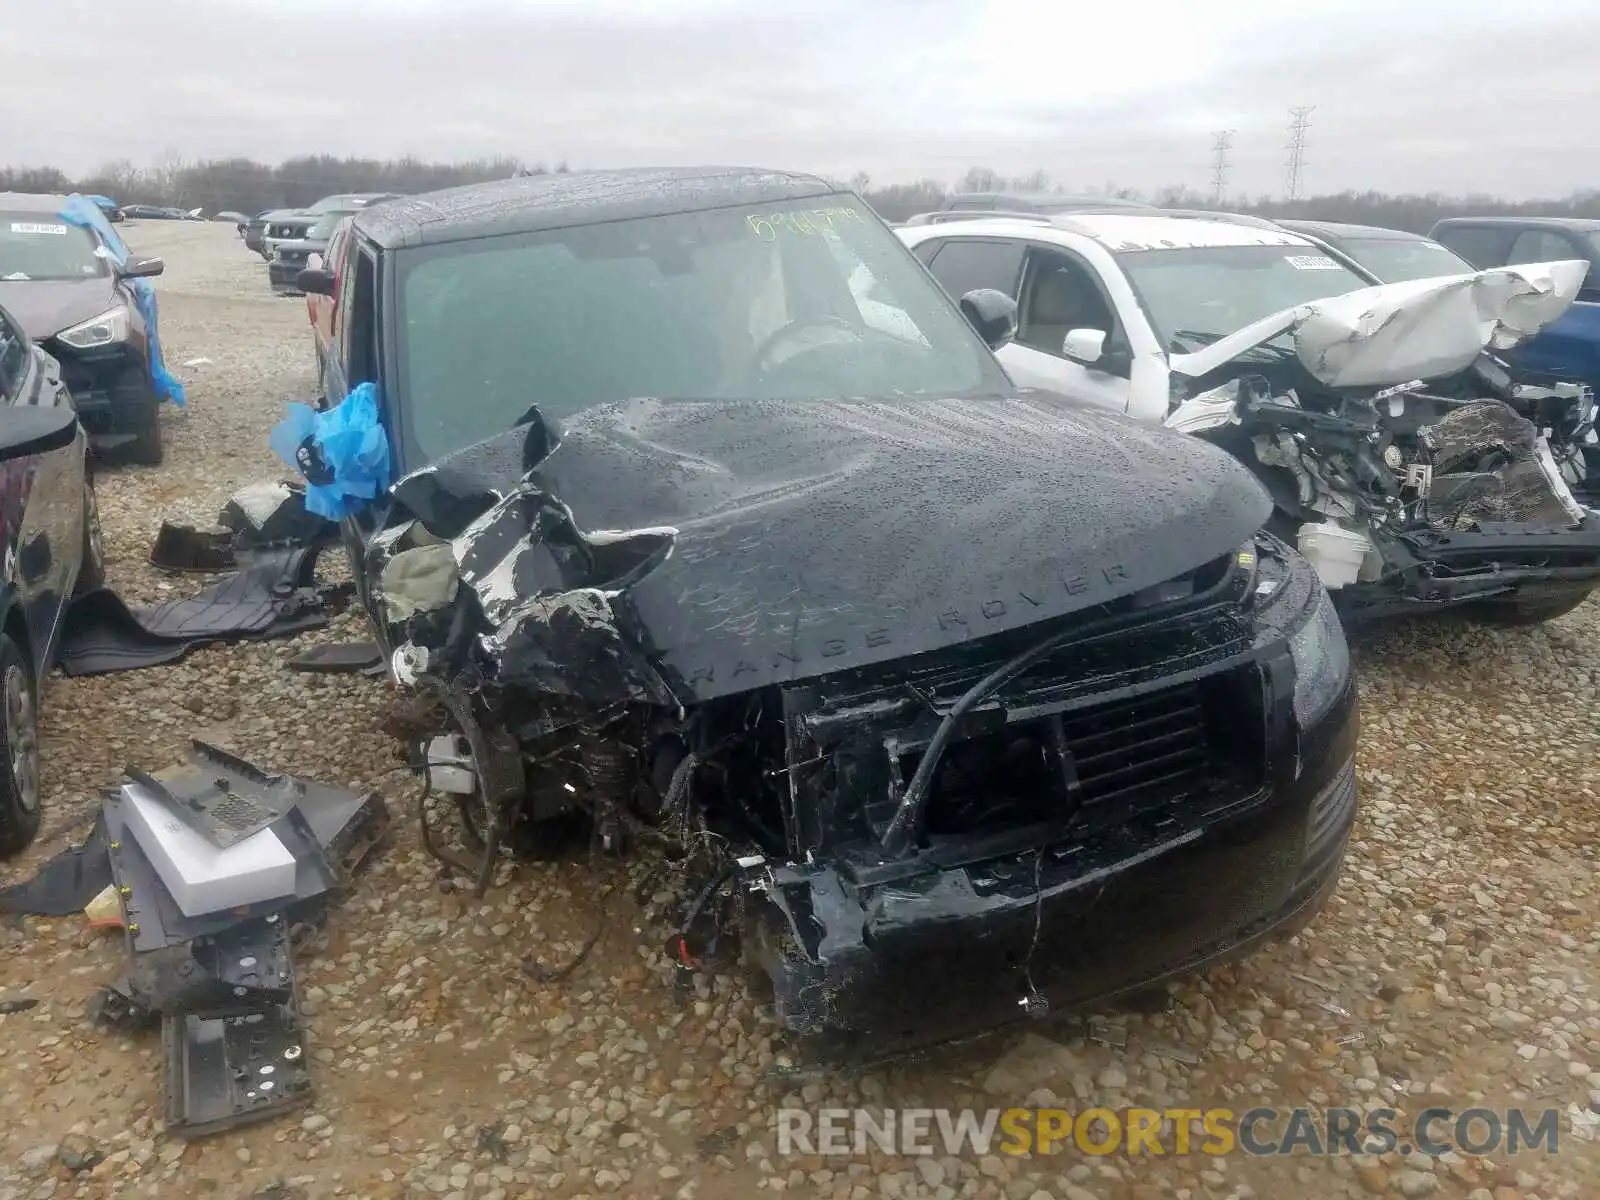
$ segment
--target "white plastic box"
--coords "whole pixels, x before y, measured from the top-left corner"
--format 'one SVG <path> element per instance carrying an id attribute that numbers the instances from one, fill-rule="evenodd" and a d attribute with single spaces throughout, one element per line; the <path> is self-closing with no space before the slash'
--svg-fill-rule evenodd
<path id="1" fill-rule="evenodd" d="M 1307 522 L 1301 526 L 1297 538 L 1298 550 L 1313 566 L 1325 587 L 1331 591 L 1357 581 L 1364 560 L 1373 547 L 1366 535 L 1345 529 L 1331 522 L 1317 523 Z"/>
<path id="2" fill-rule="evenodd" d="M 165 801 L 137 784 L 129 783 L 121 787 L 126 824 L 183 913 L 191 917 L 227 909 L 286 898 L 295 894 L 296 859 L 269 827 L 222 850 L 171 812 Z"/>

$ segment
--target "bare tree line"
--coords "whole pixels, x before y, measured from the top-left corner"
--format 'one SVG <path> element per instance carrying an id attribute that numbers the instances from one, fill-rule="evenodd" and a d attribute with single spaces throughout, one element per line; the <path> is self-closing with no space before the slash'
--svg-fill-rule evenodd
<path id="1" fill-rule="evenodd" d="M 201 209 L 208 214 L 228 210 L 252 214 L 266 209 L 304 207 L 329 194 L 383 192 L 416 194 L 464 184 L 506 178 L 518 173 L 543 174 L 552 169 L 505 157 L 455 163 L 429 163 L 413 157 L 390 160 L 315 155 L 292 158 L 274 167 L 243 158 L 189 162 L 171 156 L 155 166 L 140 168 L 125 160 L 109 163 L 86 176 L 75 178 L 54 167 L 0 169 L 0 191 L 101 194 L 124 204 L 136 203 Z M 563 163 L 553 170 L 567 171 Z"/>
<path id="2" fill-rule="evenodd" d="M 1440 219 L 1451 216 L 1522 215 L 1600 218 L 1600 189 L 1583 189 L 1562 198 L 1510 201 L 1484 193 L 1453 196 L 1436 193 L 1404 195 L 1352 190 L 1288 200 L 1282 197 L 1237 195 L 1219 205 L 1211 194 L 1182 186 L 1167 187 L 1148 194 L 1112 183 L 1079 188 L 1056 183 L 1041 169 L 1019 177 L 1007 177 L 987 167 L 973 167 L 950 189 L 933 179 L 873 188 L 867 175 L 858 173 L 850 182 L 886 220 L 895 221 L 935 208 L 949 192 L 987 192 L 991 191 L 1050 192 L 1146 201 L 1164 207 L 1249 213 L 1269 217 L 1303 218 L 1363 224 L 1425 233 Z"/>
<path id="3" fill-rule="evenodd" d="M 79 179 L 52 167 L 0 169 L 0 191 L 106 194 L 121 202 L 252 213 L 276 207 L 303 207 L 326 195 L 344 192 L 390 192 L 414 194 L 526 173 L 566 172 L 567 166 L 529 165 L 512 156 L 455 163 L 432 163 L 413 157 L 389 160 L 318 155 L 296 157 L 272 166 L 241 158 L 187 162 L 171 154 L 153 166 L 140 168 L 127 161 L 112 162 Z M 840 183 L 859 192 L 882 217 L 893 222 L 937 207 L 950 191 L 1049 191 L 1143 200 L 1169 207 L 1216 209 L 1283 217 L 1308 217 L 1425 232 L 1440 218 L 1456 215 L 1538 215 L 1600 218 L 1600 189 L 1580 190 L 1562 198 L 1514 202 L 1488 195 L 1400 195 L 1354 190 L 1289 200 L 1280 197 L 1239 195 L 1219 206 L 1210 195 L 1187 187 L 1169 187 L 1147 194 L 1110 183 L 1092 187 L 1067 187 L 1040 170 L 1009 178 L 987 167 L 971 167 L 952 189 L 935 179 L 875 187 L 865 172 Z"/>

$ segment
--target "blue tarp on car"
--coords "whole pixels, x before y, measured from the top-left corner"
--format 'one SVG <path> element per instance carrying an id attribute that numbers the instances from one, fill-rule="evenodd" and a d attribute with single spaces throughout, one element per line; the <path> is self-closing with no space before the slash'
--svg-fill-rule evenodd
<path id="1" fill-rule="evenodd" d="M 368 504 L 389 485 L 391 466 L 387 435 L 382 425 L 374 383 L 361 383 L 334 408 L 318 412 L 301 403 L 290 403 L 287 416 L 271 431 L 269 442 L 275 452 L 307 479 L 306 509 L 331 521 L 339 521 Z"/>
<path id="2" fill-rule="evenodd" d="M 158 396 L 181 406 L 187 405 L 184 386 L 165 367 L 158 334 L 156 290 L 149 279 L 140 278 L 128 281 L 147 332 L 151 379 Z M 119 266 L 126 263 L 129 256 L 128 249 L 107 218 L 95 197 L 73 194 L 68 199 L 60 214 L 62 219 L 74 225 L 95 230 Z"/>

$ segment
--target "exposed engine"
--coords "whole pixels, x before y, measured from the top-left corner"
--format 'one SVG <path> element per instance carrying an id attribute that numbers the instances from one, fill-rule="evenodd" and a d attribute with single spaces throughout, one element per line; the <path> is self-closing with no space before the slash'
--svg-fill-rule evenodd
<path id="1" fill-rule="evenodd" d="M 1336 590 L 1358 583 L 1411 582 L 1425 587 L 1428 577 L 1467 574 L 1472 568 L 1433 562 L 1433 550 L 1455 534 L 1567 533 L 1586 521 L 1586 511 L 1573 495 L 1573 486 L 1583 475 L 1582 436 L 1593 422 L 1593 403 L 1585 388 L 1578 396 L 1547 389 L 1548 408 L 1569 420 L 1559 435 L 1561 458 L 1550 448 L 1553 429 L 1536 425 L 1503 399 L 1443 397 L 1419 382 L 1369 392 L 1275 389 L 1266 377 L 1249 374 L 1191 400 L 1190 412 L 1228 412 L 1226 424 L 1212 424 L 1204 433 L 1256 467 L 1274 499 L 1282 529 L 1316 565 L 1327 587 Z M 1492 572 L 1494 563 L 1475 564 Z M 1524 396 L 1518 406 L 1536 404 Z"/>

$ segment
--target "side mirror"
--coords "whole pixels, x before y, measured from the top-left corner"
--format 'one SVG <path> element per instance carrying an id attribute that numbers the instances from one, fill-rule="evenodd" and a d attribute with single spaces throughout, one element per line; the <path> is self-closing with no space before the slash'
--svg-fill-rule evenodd
<path id="1" fill-rule="evenodd" d="M 143 258 L 135 259 L 131 258 L 117 269 L 117 275 L 122 278 L 147 278 L 161 275 L 164 271 L 164 261 L 160 258 Z"/>
<path id="2" fill-rule="evenodd" d="M 1068 331 L 1063 342 L 1063 355 L 1070 361 L 1086 366 L 1094 366 L 1100 362 L 1105 350 L 1106 334 L 1099 330 L 1079 328 Z"/>
<path id="3" fill-rule="evenodd" d="M 55 451 L 71 445 L 77 435 L 79 427 L 76 413 L 68 406 L 23 406 L 0 408 L 0 462 L 7 462 Z"/>
<path id="4" fill-rule="evenodd" d="M 334 277 L 332 273 L 320 267 L 313 268 L 309 267 L 298 272 L 295 285 L 306 295 L 321 295 L 330 297 L 334 295 Z"/>
<path id="5" fill-rule="evenodd" d="M 1018 326 L 1016 301 L 996 289 L 980 288 L 965 293 L 958 303 L 963 315 L 992 350 L 998 350 L 1014 339 Z"/>

